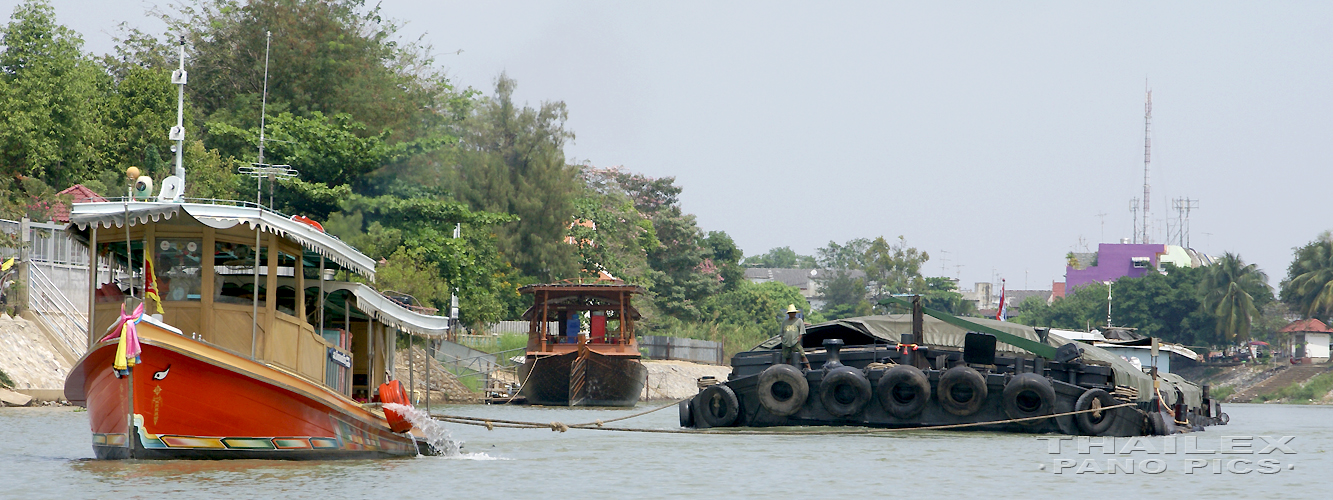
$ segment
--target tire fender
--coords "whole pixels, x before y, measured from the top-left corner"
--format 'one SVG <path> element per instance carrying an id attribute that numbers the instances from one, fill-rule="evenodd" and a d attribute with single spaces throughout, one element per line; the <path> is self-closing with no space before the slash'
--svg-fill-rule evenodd
<path id="1" fill-rule="evenodd" d="M 895 365 L 883 374 L 879 380 L 876 390 L 876 395 L 882 408 L 892 416 L 902 419 L 909 419 L 918 415 L 930 400 L 932 392 L 928 377 L 918 367 L 907 365 Z"/>
<path id="2" fill-rule="evenodd" d="M 1056 394 L 1052 385 L 1048 379 L 1035 373 L 1022 373 L 1012 378 L 1006 385 L 1002 394 L 1002 402 L 1004 410 L 1009 417 L 1015 419 L 1036 417 L 1053 414 L 1056 402 Z M 1034 425 L 1044 421 L 1039 419 L 1019 422 L 1024 425 Z"/>
<path id="3" fill-rule="evenodd" d="M 825 375 L 820 384 L 820 400 L 825 410 L 836 417 L 847 417 L 861 412 L 872 397 L 870 382 L 860 370 L 852 367 L 842 366 L 832 370 Z"/>
<path id="4" fill-rule="evenodd" d="M 789 416 L 800 410 L 805 404 L 809 394 L 809 384 L 805 376 L 796 368 L 787 364 L 776 364 L 767 368 L 759 374 L 757 391 L 759 401 L 763 407 L 771 413 L 778 416 Z M 784 385 L 790 389 L 789 393 L 784 389 Z"/>
<path id="5" fill-rule="evenodd" d="M 1105 435 L 1110 429 L 1114 420 L 1113 415 L 1114 410 L 1106 410 L 1108 411 L 1079 413 L 1074 415 L 1076 424 L 1080 431 L 1086 435 L 1097 436 Z M 1085 411 L 1096 407 L 1100 408 L 1114 406 L 1119 402 L 1102 389 L 1092 388 L 1084 392 L 1077 400 L 1074 407 L 1074 411 Z"/>
<path id="6" fill-rule="evenodd" d="M 739 406 L 737 398 L 733 390 L 725 384 L 717 384 L 705 388 L 698 397 L 699 415 L 709 427 L 727 427 L 735 423 L 739 413 Z"/>
<path id="7" fill-rule="evenodd" d="M 988 395 L 988 391 L 984 376 L 974 369 L 960 365 L 946 370 L 941 376 L 938 382 L 936 396 L 942 408 L 953 415 L 962 416 L 971 415 L 979 411 Z M 959 399 L 964 395 L 968 395 L 967 399 Z"/>

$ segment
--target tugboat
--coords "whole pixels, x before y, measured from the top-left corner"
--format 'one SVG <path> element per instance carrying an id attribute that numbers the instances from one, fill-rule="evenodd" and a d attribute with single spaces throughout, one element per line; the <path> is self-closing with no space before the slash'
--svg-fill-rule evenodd
<path id="1" fill-rule="evenodd" d="M 165 178 L 160 193 L 152 194 L 152 180 L 132 167 L 127 172 L 136 185 L 125 201 L 73 204 L 70 230 L 90 251 L 88 351 L 71 369 L 64 386 L 65 399 L 88 410 L 93 449 L 98 459 L 330 459 L 414 456 L 423 448 L 399 413 L 387 409 L 387 415 L 361 402 L 380 396 L 386 402 L 407 402 L 392 372 L 397 330 L 439 337 L 447 332 L 448 318 L 413 313 L 365 284 L 331 279 L 341 270 L 374 281 L 374 261 L 302 217 L 286 217 L 254 203 L 213 201 L 194 203 L 184 197 L 185 171 L 181 164 L 183 133 L 179 117 L 171 138 L 177 141 L 176 175 Z M 183 61 L 172 82 L 185 85 Z"/>
<path id="2" fill-rule="evenodd" d="M 647 371 L 640 361 L 641 357 L 633 328 L 640 315 L 632 304 L 632 297 L 645 292 L 643 287 L 626 284 L 618 280 L 600 281 L 588 284 L 577 282 L 531 285 L 520 288 L 521 293 L 533 295 L 533 305 L 522 315 L 531 325 L 523 364 L 519 367 L 518 378 L 522 382 L 520 394 L 528 404 L 558 406 L 603 406 L 632 407 L 637 403 L 646 382 Z M 582 327 L 586 318 L 587 329 Z"/>
<path id="3" fill-rule="evenodd" d="M 698 395 L 679 404 L 681 426 L 694 428 L 840 425 L 894 428 L 962 424 L 962 428 L 991 431 L 1102 436 L 1162 435 L 1202 430 L 1204 426 L 1225 424 L 1228 418 L 1207 389 L 1173 376 L 1157 376 L 1151 367 L 1141 369 L 1104 350 L 1049 334 L 1048 330 L 994 320 L 964 319 L 922 307 L 918 296 L 909 301 L 891 296 L 880 304 L 910 307 L 911 314 L 871 316 L 838 320 L 810 326 L 802 341 L 814 370 L 805 371 L 782 361 L 777 337 L 733 357 L 729 380 L 705 386 Z"/>

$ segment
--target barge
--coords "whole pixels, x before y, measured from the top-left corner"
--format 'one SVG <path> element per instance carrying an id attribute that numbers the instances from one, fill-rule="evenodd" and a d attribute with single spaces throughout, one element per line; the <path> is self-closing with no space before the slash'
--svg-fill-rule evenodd
<path id="1" fill-rule="evenodd" d="M 1202 430 L 1205 426 L 1225 424 L 1228 418 L 1208 390 L 1170 373 L 1157 373 L 1151 366 L 1141 369 L 1107 351 L 1050 334 L 1048 330 L 994 320 L 959 318 L 922 307 L 918 296 L 908 301 L 893 296 L 881 303 L 910 307 L 911 313 L 843 319 L 810 326 L 801 341 L 813 370 L 804 370 L 782 361 L 777 337 L 732 358 L 732 372 L 726 381 L 704 386 L 698 395 L 679 404 L 681 426 L 697 428 L 843 425 L 893 428 L 953 425 L 974 430 L 1101 436 L 1161 435 Z"/>

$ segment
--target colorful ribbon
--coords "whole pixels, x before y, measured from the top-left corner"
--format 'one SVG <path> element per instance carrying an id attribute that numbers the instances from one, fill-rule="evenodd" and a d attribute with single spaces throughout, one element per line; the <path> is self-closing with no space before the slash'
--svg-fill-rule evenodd
<path id="1" fill-rule="evenodd" d="M 119 337 L 113 368 L 121 375 L 128 374 L 129 369 L 140 362 L 141 348 L 138 338 L 136 324 L 141 321 L 144 311 L 144 304 L 140 303 L 132 314 L 126 314 L 123 303 L 121 307 L 120 317 L 116 324 L 111 328 L 112 332 L 102 338 L 99 342 L 103 342 L 114 338 Z"/>

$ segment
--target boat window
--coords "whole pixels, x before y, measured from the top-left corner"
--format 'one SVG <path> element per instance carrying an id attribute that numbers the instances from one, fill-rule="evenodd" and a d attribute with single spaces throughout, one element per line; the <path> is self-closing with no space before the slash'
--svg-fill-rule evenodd
<path id="1" fill-rule="evenodd" d="M 295 316 L 297 313 L 297 298 L 296 287 L 291 285 L 283 285 L 278 287 L 276 298 L 277 302 L 276 306 L 278 311 Z M 277 275 L 281 278 L 294 278 L 301 263 L 296 257 L 285 252 L 278 251 L 278 260 Z"/>
<path id="2" fill-rule="evenodd" d="M 132 286 L 134 295 L 142 298 L 143 241 L 133 241 L 130 246 L 132 253 L 128 257 L 125 242 L 107 242 L 98 245 L 98 262 L 97 285 L 95 292 L 96 303 L 120 303 L 131 291 Z"/>
<path id="3" fill-rule="evenodd" d="M 253 304 L 255 284 L 254 275 L 255 257 L 252 245 L 219 241 L 215 245 L 214 268 L 215 272 L 214 289 L 215 303 Z M 261 284 L 259 300 L 262 308 L 265 303 L 264 288 Z M 267 251 L 261 247 L 260 260 L 266 259 Z M 260 276 L 266 275 L 266 266 L 260 266 Z"/>
<path id="4" fill-rule="evenodd" d="M 295 316 L 297 314 L 296 309 L 296 295 L 295 288 L 291 286 L 283 285 L 278 287 L 277 292 L 277 304 L 276 306 L 278 311 L 286 314 Z"/>
<path id="5" fill-rule="evenodd" d="M 159 282 L 159 293 L 163 301 L 200 301 L 202 253 L 201 251 L 202 243 L 201 239 L 179 238 L 158 238 L 155 243 L 154 272 Z"/>

